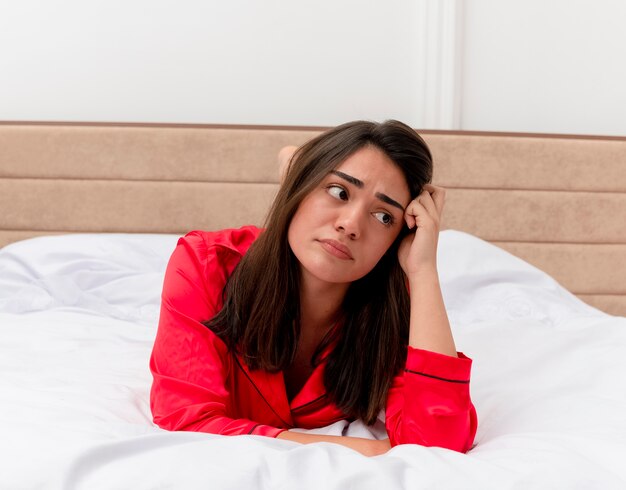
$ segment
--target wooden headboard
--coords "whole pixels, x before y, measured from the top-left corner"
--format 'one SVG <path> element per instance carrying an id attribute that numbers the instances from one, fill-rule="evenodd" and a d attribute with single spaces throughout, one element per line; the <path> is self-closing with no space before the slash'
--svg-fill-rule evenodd
<path id="1" fill-rule="evenodd" d="M 76 232 L 184 233 L 193 229 L 214 229 L 261 223 L 277 188 L 277 153 L 282 146 L 302 144 L 324 128 L 261 127 L 198 125 L 81 124 L 0 122 L 0 246 L 37 235 Z M 428 131 L 419 131 L 431 147 L 435 161 L 434 183 L 448 188 L 444 227 L 472 233 L 499 246 L 546 271 L 584 301 L 612 314 L 626 315 L 626 138 Z"/>

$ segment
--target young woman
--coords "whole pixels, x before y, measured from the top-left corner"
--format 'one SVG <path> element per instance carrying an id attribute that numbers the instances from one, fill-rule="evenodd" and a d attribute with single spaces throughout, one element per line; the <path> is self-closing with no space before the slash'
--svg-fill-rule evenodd
<path id="1" fill-rule="evenodd" d="M 324 441 L 345 445 L 367 455 L 381 454 L 397 444 L 418 444 L 468 451 L 476 430 L 476 414 L 469 395 L 470 359 L 456 352 L 439 285 L 436 258 L 440 219 L 444 204 L 444 189 L 431 185 L 432 157 L 424 141 L 409 127 L 397 121 L 378 123 L 356 121 L 331 129 L 297 149 L 285 170 L 280 188 L 263 230 L 252 226 L 215 232 L 195 231 L 180 239 L 166 270 L 158 331 L 150 363 L 154 381 L 151 392 L 151 406 L 155 423 L 166 429 L 217 433 L 265 435 L 305 443 Z M 382 409 L 389 440 L 307 434 L 288 429 L 322 427 L 343 419 L 374 423 Z"/>

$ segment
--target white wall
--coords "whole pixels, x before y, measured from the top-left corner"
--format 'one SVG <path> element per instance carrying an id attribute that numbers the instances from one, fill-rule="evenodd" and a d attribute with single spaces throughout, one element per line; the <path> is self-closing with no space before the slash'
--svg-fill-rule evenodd
<path id="1" fill-rule="evenodd" d="M 626 2 L 619 0 L 392 0 L 226 0 L 0 0 L 0 120 L 26 120 L 331 125 L 358 118 L 379 120 L 394 117 L 421 128 L 626 135 Z M 461 49 L 447 50 L 452 43 Z"/>
<path id="2" fill-rule="evenodd" d="M 586 134 L 626 135 L 626 2 L 621 0 L 465 0 L 463 79 L 461 83 L 461 128 L 471 130 L 489 130 Z"/>
<path id="3" fill-rule="evenodd" d="M 0 120 L 61 120 L 320 125 L 332 125 L 358 118 L 380 119 L 393 117 L 415 124 L 419 89 L 418 74 L 412 59 L 416 50 L 414 45 L 415 3 L 410 0 L 377 1 L 373 0 L 315 0 L 305 1 L 253 0 L 18 0 L 0 0 Z"/>

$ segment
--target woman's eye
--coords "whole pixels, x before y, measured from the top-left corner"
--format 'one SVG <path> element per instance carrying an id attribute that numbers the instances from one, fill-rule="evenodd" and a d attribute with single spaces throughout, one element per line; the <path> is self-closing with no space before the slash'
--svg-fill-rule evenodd
<path id="1" fill-rule="evenodd" d="M 348 199 L 348 194 L 346 190 L 342 187 L 337 185 L 332 185 L 327 188 L 327 192 L 333 197 L 340 200 L 344 200 L 344 201 Z"/>
<path id="2" fill-rule="evenodd" d="M 391 226 L 394 222 L 393 216 L 388 213 L 384 212 L 376 212 L 373 216 L 383 224 L 387 226 Z"/>

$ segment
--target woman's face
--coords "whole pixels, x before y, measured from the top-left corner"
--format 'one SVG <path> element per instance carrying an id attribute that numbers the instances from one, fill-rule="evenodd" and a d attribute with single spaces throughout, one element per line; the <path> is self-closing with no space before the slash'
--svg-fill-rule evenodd
<path id="1" fill-rule="evenodd" d="M 410 192 L 402 171 L 380 150 L 373 146 L 365 146 L 350 156 L 328 175 L 323 180 L 300 204 L 289 226 L 288 235 L 289 245 L 300 263 L 303 278 L 312 277 L 327 283 L 349 283 L 361 278 L 370 272 L 392 244 L 405 224 L 403 216 L 410 199 Z"/>

